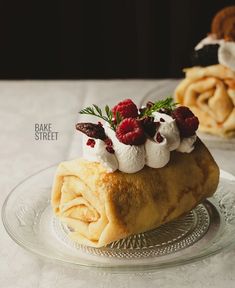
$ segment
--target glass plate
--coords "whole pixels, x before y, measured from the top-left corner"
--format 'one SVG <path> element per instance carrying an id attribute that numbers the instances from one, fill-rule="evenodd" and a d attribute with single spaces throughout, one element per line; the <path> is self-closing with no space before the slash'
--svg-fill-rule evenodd
<path id="1" fill-rule="evenodd" d="M 210 148 L 216 148 L 230 150 L 235 150 L 235 138 L 231 138 L 229 139 L 206 133 L 201 132 L 197 132 L 197 134 L 203 141 L 209 149 Z M 162 84 L 164 85 L 157 86 L 151 90 L 147 93 L 145 95 L 142 99 L 140 103 L 140 107 L 146 104 L 148 100 L 149 101 L 155 101 L 163 99 L 168 96 L 172 96 L 175 86 L 175 82 L 173 82 L 173 86 L 169 83 Z"/>
<path id="2" fill-rule="evenodd" d="M 232 246 L 235 242 L 235 177 L 227 172 L 221 171 L 219 186 L 214 196 L 208 199 L 183 217 L 149 232 L 138 234 L 116 242 L 102 248 L 95 248 L 79 245 L 68 238 L 68 228 L 60 223 L 53 215 L 50 203 L 50 196 L 52 180 L 57 166 L 53 166 L 36 173 L 27 178 L 16 186 L 6 199 L 2 209 L 2 217 L 4 225 L 11 238 L 22 247 L 38 255 L 51 259 L 82 266 L 89 266 L 116 271 L 141 271 L 180 265 L 201 259 L 217 253 L 224 249 Z"/>

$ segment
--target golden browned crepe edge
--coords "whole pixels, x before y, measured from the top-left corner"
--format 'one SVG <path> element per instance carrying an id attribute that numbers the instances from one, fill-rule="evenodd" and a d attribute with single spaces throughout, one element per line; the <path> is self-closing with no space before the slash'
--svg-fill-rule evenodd
<path id="1" fill-rule="evenodd" d="M 155 179 L 156 183 L 160 180 L 164 170 L 168 176 L 168 181 L 179 181 L 178 176 L 180 175 L 170 175 L 173 171 L 170 172 L 171 167 L 175 167 L 175 172 L 182 164 L 182 158 L 184 158 L 184 164 L 190 163 L 190 159 L 194 159 L 197 166 L 201 172 L 201 178 L 197 181 L 201 181 L 201 183 L 196 183 L 194 189 L 191 189 L 194 199 L 191 199 L 193 203 L 188 207 L 184 207 L 184 194 L 189 193 L 190 185 L 193 175 L 187 175 L 188 179 L 182 192 L 177 195 L 179 198 L 177 203 L 171 203 L 160 222 L 151 228 L 155 228 L 190 211 L 202 201 L 208 197 L 212 196 L 216 190 L 219 180 L 219 168 L 212 156 L 204 144 L 198 139 L 193 152 L 189 153 L 184 153 L 173 151 L 171 154 L 171 160 L 167 165 L 159 169 L 156 169 L 145 166 L 141 171 L 133 174 L 129 174 L 118 171 L 114 173 L 104 175 L 102 182 L 107 182 L 109 187 L 107 195 L 116 201 L 109 202 L 113 210 L 112 214 L 119 221 L 119 225 L 123 227 L 124 230 L 128 231 L 128 223 L 123 216 L 128 208 L 122 203 L 133 203 L 136 199 L 143 203 L 145 195 L 144 192 L 146 189 L 150 189 L 153 196 L 156 200 L 156 205 L 159 198 L 163 197 L 161 201 L 169 201 L 172 196 L 171 192 L 173 188 L 169 188 L 169 182 L 165 191 L 158 191 L 153 185 L 152 179 Z M 123 195 L 120 191 L 124 191 L 129 187 L 129 183 L 134 183 L 134 188 L 132 192 Z M 136 190 L 141 191 L 142 189 L 143 195 L 140 191 L 137 195 Z M 114 195 L 122 195 L 121 199 Z M 163 181 L 167 180 L 164 175 Z M 164 186 L 166 183 L 160 184 Z M 204 191 L 200 191 L 201 188 Z"/>

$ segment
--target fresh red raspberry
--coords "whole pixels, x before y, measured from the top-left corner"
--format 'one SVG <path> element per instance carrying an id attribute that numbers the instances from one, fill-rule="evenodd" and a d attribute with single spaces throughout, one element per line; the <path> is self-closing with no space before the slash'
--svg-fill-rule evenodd
<path id="1" fill-rule="evenodd" d="M 112 140 L 110 138 L 106 138 L 104 141 L 107 146 L 113 146 Z"/>
<path id="2" fill-rule="evenodd" d="M 176 120 L 176 123 L 179 129 L 181 137 L 189 137 L 195 134 L 195 132 L 198 128 L 199 124 L 199 120 L 198 119 L 189 108 L 184 106 L 180 106 L 173 111 L 172 112 L 171 116 Z"/>
<path id="3" fill-rule="evenodd" d="M 106 149 L 109 153 L 114 154 L 115 153 L 114 149 L 110 146 L 107 146 Z"/>
<path id="4" fill-rule="evenodd" d="M 164 139 L 160 133 L 161 132 L 157 132 L 156 141 L 159 143 L 163 142 Z"/>
<path id="5" fill-rule="evenodd" d="M 131 118 L 127 118 L 123 120 L 122 121 L 118 126 L 116 130 L 116 136 L 120 142 L 121 142 L 127 145 L 140 145 L 144 143 L 146 139 L 145 134 L 140 121 L 135 120 L 137 119 Z"/>
<path id="6" fill-rule="evenodd" d="M 94 139 L 90 139 L 90 137 L 87 141 L 86 145 L 92 147 L 93 149 L 96 143 Z"/>
<path id="7" fill-rule="evenodd" d="M 114 120 L 116 120 L 116 112 L 119 112 L 121 117 L 124 119 L 127 118 L 134 118 L 138 117 L 138 109 L 137 107 L 131 99 L 127 99 L 119 103 L 115 106 L 114 106 L 112 110 L 113 114 Z"/>

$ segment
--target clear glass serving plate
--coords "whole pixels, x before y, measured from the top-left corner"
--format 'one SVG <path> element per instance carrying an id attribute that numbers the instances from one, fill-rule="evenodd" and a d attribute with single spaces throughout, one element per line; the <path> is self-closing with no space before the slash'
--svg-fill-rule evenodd
<path id="1" fill-rule="evenodd" d="M 30 176 L 16 186 L 6 199 L 2 209 L 2 217 L 3 223 L 10 237 L 22 247 L 38 255 L 54 260 L 86 267 L 93 267 L 116 271 L 137 271 L 152 270 L 180 265 L 199 260 L 229 248 L 235 244 L 235 177 L 227 172 L 221 171 L 219 186 L 214 196 L 206 200 L 185 216 L 151 231 L 132 236 L 122 240 L 114 242 L 104 248 L 94 248 L 80 245 L 70 240 L 68 236 L 69 229 L 58 221 L 54 216 L 50 204 L 50 198 L 51 188 L 56 166 L 52 166 Z"/>

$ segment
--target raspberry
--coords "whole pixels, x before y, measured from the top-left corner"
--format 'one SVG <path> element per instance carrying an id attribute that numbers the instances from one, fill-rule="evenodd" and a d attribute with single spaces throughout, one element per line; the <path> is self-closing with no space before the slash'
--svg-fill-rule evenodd
<path id="1" fill-rule="evenodd" d="M 95 144 L 96 143 L 94 139 L 88 139 L 86 145 L 91 147 L 94 148 Z"/>
<path id="2" fill-rule="evenodd" d="M 98 139 L 105 140 L 107 137 L 105 133 L 105 131 L 103 127 L 99 124 L 87 123 L 77 123 L 76 125 L 76 129 L 85 134 L 89 137 Z"/>
<path id="3" fill-rule="evenodd" d="M 144 143 L 146 139 L 143 128 L 142 127 L 141 122 L 136 120 L 137 119 L 130 118 L 126 118 L 119 124 L 116 130 L 116 136 L 120 142 L 121 142 L 127 145 L 140 145 Z"/>
<path id="4" fill-rule="evenodd" d="M 113 112 L 114 120 L 116 120 L 116 112 L 119 112 L 121 117 L 124 119 L 127 118 L 134 118 L 138 117 L 138 109 L 136 105 L 135 105 L 131 99 L 127 99 L 119 103 L 115 106 L 113 107 L 112 112 Z"/>
<path id="5" fill-rule="evenodd" d="M 199 124 L 199 120 L 198 119 L 189 108 L 184 106 L 181 106 L 177 108 L 172 112 L 172 116 L 176 121 L 176 123 L 179 129 L 181 137 L 189 137 L 195 134 L 195 132 L 198 128 Z"/>
<path id="6" fill-rule="evenodd" d="M 160 133 L 161 132 L 157 132 L 156 139 L 157 142 L 159 143 L 163 142 L 164 139 Z"/>
<path id="7" fill-rule="evenodd" d="M 107 146 L 113 146 L 112 140 L 110 138 L 106 138 L 104 141 Z"/>
<path id="8" fill-rule="evenodd" d="M 107 146 L 106 149 L 109 153 L 114 154 L 115 153 L 114 149 L 110 146 Z"/>

